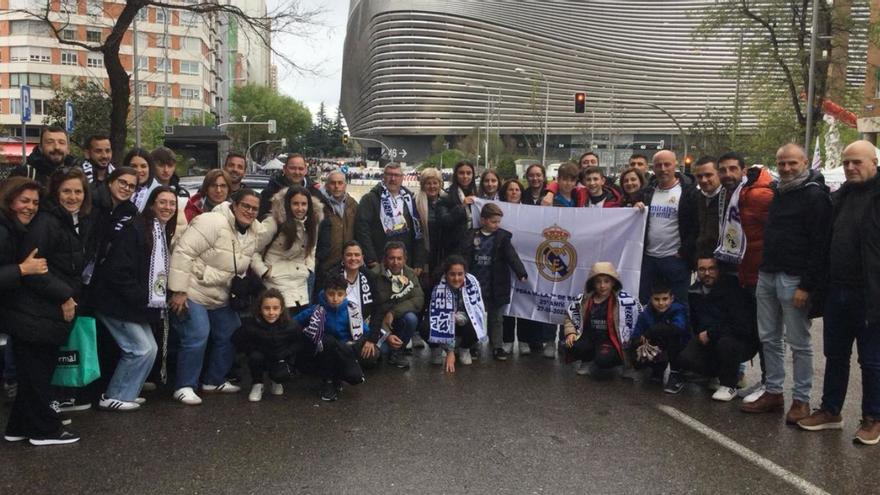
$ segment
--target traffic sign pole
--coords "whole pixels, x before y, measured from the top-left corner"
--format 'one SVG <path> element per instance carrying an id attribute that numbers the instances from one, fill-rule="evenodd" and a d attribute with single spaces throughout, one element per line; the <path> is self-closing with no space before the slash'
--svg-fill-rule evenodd
<path id="1" fill-rule="evenodd" d="M 27 157 L 26 148 L 26 127 L 31 118 L 30 103 L 31 97 L 30 86 L 26 85 L 22 85 L 20 88 L 20 105 L 22 128 L 21 138 L 22 142 L 22 158 L 21 165 L 25 165 Z"/>

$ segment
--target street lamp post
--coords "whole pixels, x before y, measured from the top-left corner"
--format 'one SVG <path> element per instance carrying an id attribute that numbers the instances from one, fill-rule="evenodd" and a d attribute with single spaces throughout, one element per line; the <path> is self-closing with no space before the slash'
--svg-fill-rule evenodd
<path id="1" fill-rule="evenodd" d="M 543 150 L 542 164 L 547 167 L 546 158 L 548 142 L 547 142 L 549 115 L 549 102 L 551 89 L 549 81 L 543 73 L 537 70 L 528 70 L 521 68 L 516 68 L 514 71 L 525 74 L 537 74 L 543 79 L 546 85 L 545 113 L 543 142 L 542 146 Z"/>
<path id="2" fill-rule="evenodd" d="M 817 38 L 818 24 L 818 0 L 812 0 L 812 14 L 810 46 L 809 72 L 808 79 L 808 89 L 806 109 L 806 126 L 804 148 L 809 149 L 812 136 L 813 114 L 813 104 L 815 96 L 815 78 L 814 80 L 816 62 L 815 53 L 815 46 Z"/>
<path id="3" fill-rule="evenodd" d="M 487 95 L 486 112 L 485 150 L 485 156 L 484 158 L 485 168 L 488 168 L 489 162 L 489 130 L 491 97 L 490 89 L 485 86 L 467 83 L 466 86 L 481 89 L 485 91 Z"/>
<path id="4" fill-rule="evenodd" d="M 632 101 L 632 103 L 640 103 L 649 106 L 658 110 L 663 113 L 671 119 L 679 131 L 682 138 L 684 154 L 684 158 L 686 158 L 688 154 L 688 149 L 687 136 L 683 128 L 680 124 L 678 120 L 668 111 L 662 107 L 653 103 L 647 102 L 638 102 Z"/>

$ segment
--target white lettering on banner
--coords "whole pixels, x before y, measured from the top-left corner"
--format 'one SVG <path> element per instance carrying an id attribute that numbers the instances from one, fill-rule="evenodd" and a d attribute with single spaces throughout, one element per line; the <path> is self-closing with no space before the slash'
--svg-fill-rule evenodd
<path id="1" fill-rule="evenodd" d="M 534 206 L 476 199 L 473 205 L 474 228 L 478 226 L 480 209 L 488 202 L 496 203 L 503 211 L 501 227 L 513 233 L 512 243 L 527 271 L 527 282 L 519 282 L 511 271 L 512 291 L 510 304 L 506 309 L 506 315 L 557 324 L 564 322 L 567 307 L 582 292 L 591 267 L 597 261 L 611 261 L 618 270 L 624 289 L 631 294 L 638 294 L 647 214 L 634 208 L 571 208 Z"/>

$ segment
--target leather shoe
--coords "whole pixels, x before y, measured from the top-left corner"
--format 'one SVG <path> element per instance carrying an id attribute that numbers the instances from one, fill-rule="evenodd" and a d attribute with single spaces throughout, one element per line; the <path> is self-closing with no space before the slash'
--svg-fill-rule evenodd
<path id="1" fill-rule="evenodd" d="M 756 401 L 749 403 L 743 403 L 740 409 L 742 412 L 751 413 L 759 413 L 782 412 L 784 409 L 784 399 L 782 393 L 773 393 L 765 392 Z"/>
<path id="2" fill-rule="evenodd" d="M 801 420 L 807 418 L 810 414 L 810 410 L 809 403 L 794 399 L 785 418 L 786 424 L 795 425 Z"/>

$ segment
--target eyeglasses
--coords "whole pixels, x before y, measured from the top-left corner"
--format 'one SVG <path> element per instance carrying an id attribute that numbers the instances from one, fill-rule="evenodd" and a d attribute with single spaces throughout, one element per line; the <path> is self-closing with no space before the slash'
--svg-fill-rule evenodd
<path id="1" fill-rule="evenodd" d="M 247 212 L 253 213 L 257 213 L 259 210 L 259 206 L 255 206 L 245 203 L 238 203 L 237 206 Z"/>
<path id="2" fill-rule="evenodd" d="M 120 188 L 124 189 L 125 190 L 133 190 L 138 186 L 134 183 L 125 181 L 126 180 L 118 179 L 117 182 Z"/>

